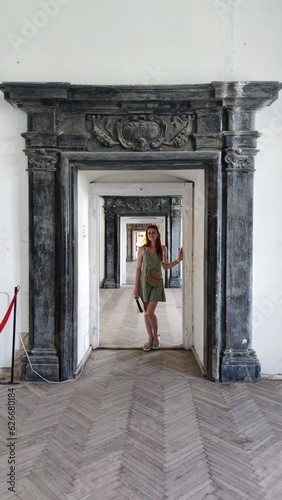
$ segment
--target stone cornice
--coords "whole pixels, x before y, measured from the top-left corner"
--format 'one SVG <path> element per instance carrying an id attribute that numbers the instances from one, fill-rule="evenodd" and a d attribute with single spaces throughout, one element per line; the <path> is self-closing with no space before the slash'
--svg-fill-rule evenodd
<path id="1" fill-rule="evenodd" d="M 43 109 L 62 106 L 65 102 L 72 103 L 79 108 L 83 102 L 89 106 L 93 102 L 105 103 L 110 102 L 122 102 L 124 107 L 127 103 L 134 103 L 138 108 L 138 103 L 163 102 L 179 102 L 190 103 L 195 102 L 195 106 L 206 108 L 212 106 L 214 102 L 223 107 L 234 106 L 247 107 L 251 109 L 257 109 L 270 104 L 278 97 L 278 93 L 282 86 L 278 81 L 250 81 L 228 82 L 222 81 L 203 84 L 183 85 L 153 85 L 149 86 L 139 85 L 120 85 L 116 86 L 106 85 L 73 85 L 69 83 L 61 82 L 34 83 L 30 82 L 5 82 L 0 85 L 0 89 L 5 94 L 5 99 L 13 105 L 27 110 L 36 108 Z"/>

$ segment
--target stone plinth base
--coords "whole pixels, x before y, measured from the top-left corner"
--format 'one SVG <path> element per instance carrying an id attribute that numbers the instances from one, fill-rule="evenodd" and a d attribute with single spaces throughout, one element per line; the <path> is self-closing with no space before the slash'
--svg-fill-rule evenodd
<path id="1" fill-rule="evenodd" d="M 247 350 L 235 350 L 231 349 L 225 351 L 222 358 L 221 369 L 221 382 L 257 382 L 261 380 L 261 366 L 254 350 L 251 349 Z"/>
<path id="2" fill-rule="evenodd" d="M 109 289 L 113 289 L 120 288 L 120 287 L 116 282 L 114 279 L 105 279 L 103 283 L 102 288 Z"/>
<path id="3" fill-rule="evenodd" d="M 41 377 L 49 381 L 60 381 L 59 362 L 57 356 L 37 356 L 30 354 L 30 360 L 32 365 L 32 369 L 25 355 L 22 360 L 21 379 L 28 381 L 40 381 L 44 380 Z"/>
<path id="4" fill-rule="evenodd" d="M 171 278 L 169 282 L 169 288 L 182 288 L 182 280 L 179 278 Z"/>

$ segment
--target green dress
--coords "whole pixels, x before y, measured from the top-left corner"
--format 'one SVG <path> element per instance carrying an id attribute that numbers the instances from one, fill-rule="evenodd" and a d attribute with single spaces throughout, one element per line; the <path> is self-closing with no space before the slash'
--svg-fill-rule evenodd
<path id="1" fill-rule="evenodd" d="M 161 273 L 162 268 L 160 259 L 157 253 L 150 253 L 146 247 L 144 247 L 144 250 L 142 262 L 142 266 L 140 280 L 140 296 L 144 302 L 153 301 L 158 301 L 165 302 L 166 300 L 163 281 L 156 287 L 151 286 L 150 284 L 145 281 L 145 276 L 149 269 L 153 269 L 159 273 Z"/>

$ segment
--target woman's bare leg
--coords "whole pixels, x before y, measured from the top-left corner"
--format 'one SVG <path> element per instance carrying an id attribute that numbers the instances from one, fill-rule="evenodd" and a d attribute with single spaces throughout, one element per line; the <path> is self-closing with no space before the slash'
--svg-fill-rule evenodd
<path id="1" fill-rule="evenodd" d="M 157 317 L 155 314 L 155 310 L 157 306 L 158 302 L 159 301 L 150 301 L 146 304 L 145 309 L 145 322 L 148 334 L 149 334 L 150 340 L 157 339 L 158 337 L 158 322 Z"/>
<path id="2" fill-rule="evenodd" d="M 151 325 L 146 312 L 145 311 L 144 316 L 145 324 L 146 328 L 149 338 L 149 342 L 151 342 L 153 341 L 154 333 L 152 329 Z"/>

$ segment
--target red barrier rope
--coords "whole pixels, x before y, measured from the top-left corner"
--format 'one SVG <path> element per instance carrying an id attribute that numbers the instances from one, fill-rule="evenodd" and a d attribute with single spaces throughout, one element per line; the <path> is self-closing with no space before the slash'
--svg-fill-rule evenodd
<path id="1" fill-rule="evenodd" d="M 4 317 L 1 323 L 0 324 L 0 334 L 2 331 L 5 327 L 10 315 L 12 310 L 17 296 L 19 292 L 19 287 L 18 287 L 15 292 L 12 300 Z"/>

